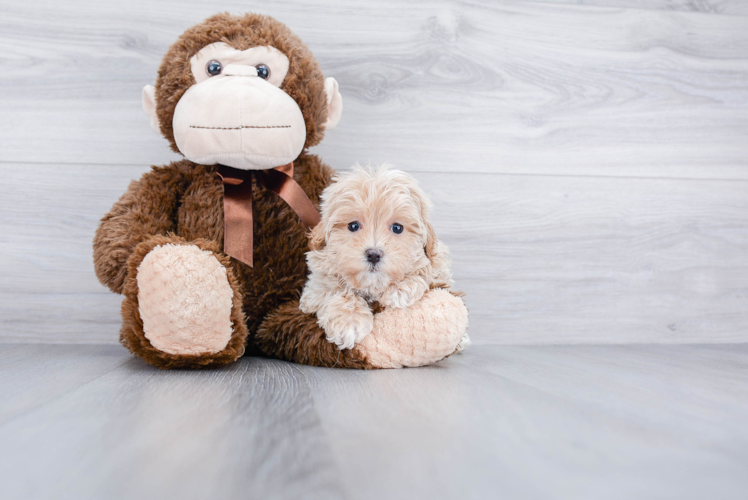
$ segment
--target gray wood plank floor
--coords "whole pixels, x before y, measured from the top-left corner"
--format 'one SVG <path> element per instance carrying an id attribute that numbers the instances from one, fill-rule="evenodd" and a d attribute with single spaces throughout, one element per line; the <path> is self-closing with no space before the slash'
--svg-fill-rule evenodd
<path id="1" fill-rule="evenodd" d="M 133 358 L 120 346 L 0 345 L 0 482 L 3 498 L 94 498 L 368 498 L 649 499 L 742 499 L 748 489 L 748 345 L 701 346 L 479 346 L 427 368 L 372 372 L 319 369 L 252 357 L 219 371 L 158 371 Z"/>

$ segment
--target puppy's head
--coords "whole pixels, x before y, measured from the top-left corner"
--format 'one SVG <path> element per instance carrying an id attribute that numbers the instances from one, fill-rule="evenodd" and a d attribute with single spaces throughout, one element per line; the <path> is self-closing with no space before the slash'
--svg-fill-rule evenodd
<path id="1" fill-rule="evenodd" d="M 435 234 L 429 220 L 430 202 L 412 177 L 404 172 L 384 165 L 376 169 L 355 166 L 352 171 L 338 175 L 335 180 L 322 194 L 321 214 L 323 219 L 312 231 L 310 247 L 322 269 L 317 269 L 340 278 L 352 288 L 374 292 L 402 279 L 406 274 L 428 266 L 436 244 Z"/>

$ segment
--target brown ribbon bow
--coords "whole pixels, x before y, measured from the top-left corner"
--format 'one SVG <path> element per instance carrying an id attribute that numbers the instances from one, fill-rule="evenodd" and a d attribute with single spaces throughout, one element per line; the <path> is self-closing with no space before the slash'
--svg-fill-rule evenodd
<path id="1" fill-rule="evenodd" d="M 296 213 L 307 226 L 314 227 L 320 220 L 319 214 L 309 198 L 293 177 L 293 162 L 270 170 L 241 170 L 219 164 L 218 174 L 223 181 L 224 193 L 224 252 L 249 266 L 253 266 L 253 222 L 252 199 L 252 177 L 260 185 L 280 196 Z"/>

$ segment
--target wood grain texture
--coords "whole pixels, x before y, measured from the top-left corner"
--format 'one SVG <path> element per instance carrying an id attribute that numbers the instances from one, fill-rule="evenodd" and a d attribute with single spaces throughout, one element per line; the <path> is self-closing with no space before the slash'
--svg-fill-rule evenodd
<path id="1" fill-rule="evenodd" d="M 373 3 L 339 2 L 308 7 L 292 0 L 256 7 L 283 20 L 311 46 L 326 73 L 338 78 L 345 101 L 344 119 L 318 150 L 334 167 L 343 169 L 355 162 L 394 161 L 412 170 L 715 178 L 747 178 L 748 81 L 748 21 L 745 17 L 675 10 L 649 10 L 534 2 L 396 2 L 392 0 Z M 214 5 L 194 0 L 104 2 L 77 0 L 69 2 L 0 3 L 0 48 L 6 56 L 0 62 L 0 141 L 0 161 L 145 165 L 163 162 L 174 156 L 148 126 L 140 106 L 141 88 L 154 81 L 161 55 L 180 32 L 217 10 Z M 659 6 L 735 5 L 739 2 L 658 2 Z M 245 2 L 223 2 L 222 9 L 240 12 L 249 8 Z M 637 6 L 635 1 L 615 5 Z"/>
<path id="2" fill-rule="evenodd" d="M 538 0 L 547 3 L 554 3 L 609 7 L 633 9 L 662 10 L 674 11 L 697 12 L 718 14 L 741 15 L 748 15 L 748 3 L 743 0 Z"/>
<path id="3" fill-rule="evenodd" d="M 424 173 L 415 175 L 435 203 L 434 223 L 438 234 L 451 249 L 457 288 L 464 290 L 471 315 L 471 335 L 476 342 L 505 344 L 655 342 L 748 342 L 748 184 L 744 181 L 652 179 L 590 177 Z M 120 298 L 101 286 L 93 274 L 91 243 L 98 220 L 145 168 L 114 165 L 104 170 L 86 166 L 35 165 L 33 171 L 22 165 L 0 165 L 0 197 L 11 207 L 0 221 L 0 332 L 0 338 L 17 341 L 62 342 L 117 342 Z"/>
<path id="4" fill-rule="evenodd" d="M 124 349 L 117 349 L 110 346 L 80 346 L 58 345 L 50 347 L 41 345 L 15 344 L 0 344 L 0 393 L 2 400 L 0 407 L 0 425 L 29 413 L 58 398 L 102 376 L 128 361 L 129 357 Z"/>
<path id="5" fill-rule="evenodd" d="M 295 498 L 339 499 L 344 497 L 334 471 L 335 464 L 305 379 L 299 376 L 296 365 L 240 362 L 223 371 L 159 371 L 132 357 L 122 347 L 106 346 L 110 354 L 125 364 L 52 399 L 34 411 L 0 425 L 3 496 L 9 498 Z M 46 375 L 71 378 L 69 372 L 90 370 L 89 346 L 64 346 L 63 358 L 70 362 L 64 368 L 53 360 L 59 346 L 42 345 L 32 347 L 44 355 L 29 355 L 26 370 L 3 365 L 3 369 L 28 374 L 33 381 L 37 370 L 47 371 Z M 49 392 L 49 384 L 17 384 L 33 395 Z M 79 349 L 77 358 L 64 355 L 75 347 Z"/>
<path id="6" fill-rule="evenodd" d="M 473 337 L 480 343 L 748 342 L 748 211 L 748 20 L 744 2 L 720 0 L 599 0 L 544 2 L 383 1 L 366 3 L 347 1 L 309 5 L 293 0 L 255 6 L 232 0 L 217 6 L 196 0 L 23 2 L 0 0 L 0 176 L 0 339 L 25 342 L 117 342 L 120 299 L 100 286 L 92 273 L 91 240 L 98 221 L 133 180 L 149 167 L 177 158 L 149 127 L 140 107 L 141 86 L 153 82 L 163 52 L 183 30 L 218 10 L 241 12 L 251 8 L 282 19 L 310 45 L 326 73 L 339 80 L 346 105 L 341 123 L 315 151 L 336 168 L 385 160 L 415 173 L 435 200 L 438 233 L 452 247 L 457 285 L 468 293 Z"/>
<path id="7" fill-rule="evenodd" d="M 740 498 L 748 486 L 748 433 L 744 424 L 748 414 L 748 346 L 479 346 L 427 368 L 370 372 L 315 368 L 251 358 L 220 370 L 162 372 L 132 358 L 119 346 L 16 346 L 13 357 L 26 362 L 0 363 L 0 388 L 39 402 L 14 418 L 0 423 L 0 479 L 4 498 L 110 498 L 340 498 L 357 499 L 454 498 L 573 499 Z M 15 398 L 0 397 L 0 415 L 17 406 Z M 106 357 L 116 367 L 95 374 L 92 366 Z M 7 346 L 0 345 L 0 355 L 5 362 Z"/>
<path id="8" fill-rule="evenodd" d="M 308 370 L 315 401 L 337 456 L 345 457 L 343 481 L 362 498 L 489 498 L 580 499 L 731 498 L 744 492 L 748 481 L 743 473 L 748 462 L 748 437 L 742 419 L 748 409 L 748 345 L 724 347 L 678 346 L 532 346 L 480 346 L 431 367 L 403 372 L 354 373 L 344 377 L 330 370 Z M 347 409 L 356 408 L 356 418 L 352 418 Z M 366 453 L 359 452 L 365 442 Z"/>

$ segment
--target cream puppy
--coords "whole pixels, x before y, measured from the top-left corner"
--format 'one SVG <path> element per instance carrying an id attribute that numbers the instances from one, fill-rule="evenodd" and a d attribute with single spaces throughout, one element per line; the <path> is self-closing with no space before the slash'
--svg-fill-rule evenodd
<path id="1" fill-rule="evenodd" d="M 375 301 L 386 308 L 406 308 L 411 306 L 431 288 L 449 288 L 452 284 L 447 247 L 437 240 L 429 218 L 430 202 L 412 176 L 384 165 L 375 169 L 356 166 L 350 172 L 339 174 L 321 196 L 321 221 L 312 231 L 307 259 L 310 275 L 301 297 L 300 307 L 303 312 L 317 315 L 319 325 L 324 329 L 328 340 L 342 349 L 352 348 L 373 330 L 373 317 L 371 306 Z"/>

